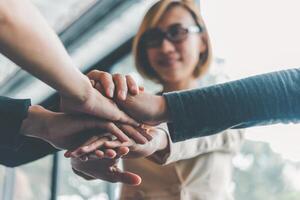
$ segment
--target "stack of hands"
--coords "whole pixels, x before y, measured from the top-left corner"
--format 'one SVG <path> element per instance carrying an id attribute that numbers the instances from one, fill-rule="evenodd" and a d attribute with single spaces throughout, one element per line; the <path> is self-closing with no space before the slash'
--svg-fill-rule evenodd
<path id="1" fill-rule="evenodd" d="M 154 95 L 144 92 L 143 88 L 139 87 L 130 76 L 123 76 L 119 74 L 113 75 L 105 72 L 94 70 L 87 75 L 91 83 L 91 87 L 88 92 L 88 97 L 80 101 L 65 96 L 61 96 L 61 113 L 55 113 L 38 106 L 31 106 L 27 117 L 23 122 L 21 129 L 21 133 L 27 136 L 36 137 L 45 140 L 56 148 L 61 149 L 66 149 L 65 157 L 71 158 L 72 169 L 78 175 L 88 180 L 95 179 L 100 179 L 112 182 L 120 182 L 128 184 L 137 185 L 141 183 L 141 179 L 139 175 L 129 172 L 120 170 L 117 165 L 120 159 L 129 159 L 147 157 L 156 152 L 166 149 L 168 145 L 168 137 L 166 133 L 160 129 L 153 126 L 168 121 L 168 117 L 166 103 L 163 97 Z"/>

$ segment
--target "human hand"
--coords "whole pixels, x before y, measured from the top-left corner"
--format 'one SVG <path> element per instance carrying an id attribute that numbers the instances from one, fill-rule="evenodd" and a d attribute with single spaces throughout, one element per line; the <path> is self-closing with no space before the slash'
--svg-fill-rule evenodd
<path id="1" fill-rule="evenodd" d="M 157 125 L 161 123 L 169 121 L 169 117 L 166 100 L 163 96 L 153 95 L 143 91 L 136 95 L 127 95 L 127 96 L 126 100 L 121 101 L 117 100 L 117 104 L 129 115 L 135 119 L 138 119 L 139 121 L 148 125 Z"/>
<path id="2" fill-rule="evenodd" d="M 88 132 L 96 129 L 96 134 L 104 132 L 108 132 L 118 137 L 122 142 L 129 141 L 129 139 L 114 123 L 88 116 L 84 115 L 77 115 L 61 113 L 57 113 L 47 110 L 40 106 L 31 106 L 28 111 L 28 115 L 22 123 L 20 131 L 23 135 L 40 138 L 48 142 L 58 149 L 74 149 L 78 144 L 78 146 L 92 136 L 87 133 L 83 133 L 83 131 Z"/>
<path id="3" fill-rule="evenodd" d="M 87 180 L 90 180 L 99 179 L 111 182 L 119 182 L 131 185 L 139 185 L 141 182 L 141 177 L 138 175 L 131 172 L 125 171 L 120 170 L 117 165 L 118 161 L 118 159 L 113 159 L 107 158 L 90 160 L 84 162 L 79 159 L 75 158 L 71 158 L 71 162 L 72 168 L 75 174 L 76 174 Z M 122 157 L 121 156 L 126 154 L 124 150 L 124 152 L 119 151 L 118 156 Z"/>
<path id="4" fill-rule="evenodd" d="M 83 160 L 94 159 L 95 159 L 95 155 L 98 159 L 102 159 L 106 154 L 106 157 L 116 156 L 115 148 L 119 148 L 132 146 L 133 144 L 137 144 L 134 140 L 126 141 L 126 142 L 115 139 L 116 143 L 112 143 L 116 146 L 112 148 L 106 148 L 105 145 L 108 142 L 112 140 L 111 136 L 109 135 L 104 136 L 99 135 L 95 135 L 77 148 L 72 150 L 68 150 L 65 154 L 65 157 L 80 158 Z M 138 128 L 134 128 L 128 125 L 122 124 L 121 124 L 117 126 L 131 138 L 136 137 L 135 135 L 143 135 L 148 140 L 146 141 L 150 141 L 154 138 L 153 137 L 152 135 L 148 133 L 148 129 L 143 128 L 139 127 Z M 141 144 L 145 144 L 148 142 L 145 142 Z"/>
<path id="5" fill-rule="evenodd" d="M 93 70 L 87 74 L 88 78 L 90 79 L 93 84 L 93 85 L 99 92 L 107 97 L 112 99 L 113 98 L 120 100 L 125 100 L 128 94 L 135 95 L 139 94 L 139 90 L 143 90 L 143 87 L 139 87 L 132 77 L 129 75 L 123 76 L 125 75 L 117 74 L 109 74 L 109 73 L 97 70 Z"/>
<path id="6" fill-rule="evenodd" d="M 95 70 L 88 74 L 90 79 L 95 82 L 95 86 L 97 90 L 104 94 L 108 97 L 113 98 L 122 109 L 133 118 L 149 125 L 156 125 L 160 123 L 168 120 L 168 116 L 166 104 L 164 97 L 148 94 L 150 93 L 143 92 L 143 88 L 138 87 L 132 77 L 128 76 L 124 76 L 117 74 L 112 75 L 108 73 Z"/>
<path id="7" fill-rule="evenodd" d="M 168 138 L 166 132 L 161 129 L 157 128 L 150 128 L 149 130 L 149 134 L 151 135 L 153 139 L 144 144 L 138 144 L 134 142 L 129 146 L 128 145 L 129 150 L 128 154 L 124 155 L 123 158 L 126 159 L 140 158 L 147 157 L 158 151 L 161 151 L 167 148 L 168 144 Z M 108 141 L 104 143 L 104 148 L 111 151 L 114 149 L 122 147 L 123 143 L 118 140 L 114 140 L 112 141 Z"/>
<path id="8" fill-rule="evenodd" d="M 61 110 L 65 112 L 76 113 L 83 113 L 91 115 L 105 119 L 110 121 L 119 122 L 136 126 L 140 125 L 136 121 L 129 117 L 127 114 L 120 110 L 113 100 L 111 99 L 114 95 L 115 89 L 114 85 L 118 86 L 117 87 L 118 97 L 121 99 L 125 99 L 128 91 L 127 86 L 127 82 L 130 87 L 130 93 L 133 95 L 138 93 L 138 88 L 135 83 L 131 78 L 127 78 L 125 82 L 122 77 L 116 76 L 118 78 L 114 78 L 108 73 L 95 70 L 87 74 L 88 77 L 96 83 L 95 89 L 91 83 L 89 88 L 87 89 L 86 96 L 83 101 L 75 100 L 72 98 L 65 96 L 61 95 Z M 99 82 L 101 83 L 101 88 L 105 93 L 106 97 L 101 93 Z M 112 81 L 115 80 L 115 82 Z"/>
<path id="9" fill-rule="evenodd" d="M 83 160 L 100 159 L 104 158 L 105 153 L 107 158 L 113 155 L 117 155 L 116 149 L 124 147 L 128 147 L 130 152 L 122 157 L 125 158 L 136 158 L 147 157 L 158 151 L 166 149 L 168 145 L 168 140 L 166 132 L 161 129 L 157 128 L 149 128 L 148 131 L 152 138 L 151 140 L 144 144 L 137 144 L 132 139 L 131 143 L 125 142 L 121 142 L 118 140 L 110 140 L 103 137 L 99 136 L 99 138 L 92 141 L 85 147 L 80 147 L 74 151 L 67 154 L 71 155 L 76 158 L 80 158 Z M 88 157 L 85 155 L 89 155 Z"/>

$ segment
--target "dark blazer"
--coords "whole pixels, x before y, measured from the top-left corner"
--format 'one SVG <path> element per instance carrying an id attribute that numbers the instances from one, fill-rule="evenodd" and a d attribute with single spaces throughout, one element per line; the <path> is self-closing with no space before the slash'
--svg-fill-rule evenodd
<path id="1" fill-rule="evenodd" d="M 0 97 L 0 164 L 11 167 L 13 167 L 33 161 L 52 153 L 58 151 L 49 144 L 39 139 L 27 137 L 20 135 L 19 131 L 22 121 L 26 118 L 28 109 L 31 104 L 30 99 L 18 99 L 18 100 L 5 97 Z"/>

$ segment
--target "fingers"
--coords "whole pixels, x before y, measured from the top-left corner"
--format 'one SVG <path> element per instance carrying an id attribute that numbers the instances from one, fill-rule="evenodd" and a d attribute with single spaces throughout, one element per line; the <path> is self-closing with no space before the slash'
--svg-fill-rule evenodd
<path id="1" fill-rule="evenodd" d="M 116 86 L 116 97 L 120 100 L 126 100 L 128 90 L 127 85 L 126 78 L 120 74 L 114 74 L 113 76 L 113 80 Z"/>
<path id="2" fill-rule="evenodd" d="M 140 176 L 131 172 L 125 171 L 126 172 L 121 172 L 119 175 L 119 182 L 121 182 L 125 184 L 134 185 L 136 186 L 141 184 L 142 180 Z"/>
<path id="3" fill-rule="evenodd" d="M 150 128 L 146 128 L 148 127 L 142 125 L 142 126 L 137 127 L 136 130 L 141 134 L 149 141 L 150 141 L 154 138 L 153 137 L 150 133 Z"/>
<path id="4" fill-rule="evenodd" d="M 134 185 L 136 185 L 135 186 L 140 184 L 142 180 L 140 176 L 134 173 L 127 171 L 124 172 L 117 167 L 115 166 L 114 166 L 110 168 L 110 172 L 111 171 L 113 177 L 111 178 L 115 181 L 113 182 L 120 182 L 125 184 Z"/>
<path id="5" fill-rule="evenodd" d="M 117 159 L 121 158 L 129 153 L 129 148 L 124 146 L 113 148 L 107 147 L 104 145 L 106 149 L 104 150 L 96 150 L 93 152 L 87 155 L 84 155 L 79 158 L 81 161 L 85 162 L 89 160 L 97 160 L 106 158 L 109 159 Z"/>
<path id="6" fill-rule="evenodd" d="M 87 156 L 85 156 L 85 155 L 79 158 L 83 161 L 92 160 L 108 158 L 109 159 L 117 159 L 121 158 L 129 153 L 129 148 L 124 146 L 118 147 L 113 148 L 107 147 L 104 145 L 106 149 L 104 150 L 97 150 Z"/>
<path id="7" fill-rule="evenodd" d="M 116 121 L 126 124 L 131 125 L 135 127 L 137 127 L 141 125 L 135 120 L 126 114 L 125 112 L 121 111 L 119 114 L 119 119 Z"/>
<path id="8" fill-rule="evenodd" d="M 138 130 L 131 126 L 123 124 L 119 125 L 120 129 L 129 137 L 135 141 L 136 143 L 140 144 L 144 144 L 148 142 L 147 138 L 142 135 L 145 133 L 140 133 Z"/>
<path id="9" fill-rule="evenodd" d="M 119 128 L 115 125 L 115 123 L 101 119 L 100 119 L 93 117 L 81 116 L 75 115 L 77 116 L 73 116 L 69 119 L 74 127 L 72 126 L 74 130 L 71 131 L 76 132 L 74 131 L 79 132 L 87 130 L 97 129 L 101 129 L 101 130 L 109 133 L 112 135 L 116 136 L 119 140 L 123 142 L 127 142 L 130 141 L 129 137 Z M 138 122 L 137 124 L 134 120 L 130 121 L 133 123 L 134 121 L 134 126 L 138 126 Z M 129 121 L 131 119 L 130 117 Z"/>
<path id="10" fill-rule="evenodd" d="M 106 72 L 95 70 L 92 71 L 87 74 L 87 75 L 90 79 L 96 81 L 94 82 L 99 82 L 105 92 L 105 95 L 108 97 L 113 98 L 114 94 L 115 86 L 115 84 L 112 78 L 112 75 Z M 99 85 L 98 87 L 100 87 Z M 97 87 L 97 84 L 96 85 Z"/>
<path id="11" fill-rule="evenodd" d="M 117 157 L 120 158 L 128 154 L 129 152 L 129 148 L 127 147 L 119 147 L 117 150 Z"/>
<path id="12" fill-rule="evenodd" d="M 82 161 L 86 161 L 90 160 L 107 158 L 112 159 L 116 159 L 121 157 L 125 155 L 129 152 L 129 148 L 124 146 L 124 144 L 119 141 L 115 140 L 116 141 L 112 141 L 114 145 L 111 146 L 115 146 L 112 148 L 108 146 L 105 146 L 105 142 L 109 142 L 106 136 L 105 138 L 101 138 L 97 140 L 95 140 L 91 143 L 84 145 L 83 146 L 76 149 L 74 151 L 70 151 L 70 153 L 65 153 L 65 157 L 67 155 L 66 154 L 73 158 L 78 158 Z"/>
<path id="13" fill-rule="evenodd" d="M 135 81 L 130 75 L 127 75 L 125 76 L 126 80 L 128 89 L 131 95 L 137 95 L 139 92 L 139 88 Z"/>
<path id="14" fill-rule="evenodd" d="M 139 86 L 139 92 L 144 92 L 145 88 L 143 86 Z"/>
<path id="15" fill-rule="evenodd" d="M 99 148 L 104 144 L 104 142 L 109 140 L 108 137 L 100 137 L 99 139 L 99 136 L 93 136 L 93 137 L 89 139 L 89 140 L 79 147 L 74 150 L 70 151 L 67 151 L 65 154 L 66 158 L 67 156 L 69 157 L 76 158 L 81 157 L 86 154 L 93 152 Z"/>
<path id="16" fill-rule="evenodd" d="M 135 81 L 130 75 L 126 75 L 126 76 L 120 74 L 116 74 L 112 75 L 106 72 L 95 70 L 94 70 L 90 72 L 86 75 L 95 83 L 92 82 L 93 86 L 99 91 L 104 94 L 108 97 L 113 98 L 115 92 L 117 98 L 120 100 L 125 100 L 127 95 L 128 91 L 133 95 L 137 95 L 138 94 L 140 89 Z"/>
<path id="17" fill-rule="evenodd" d="M 100 123 L 99 121 L 99 127 L 97 128 L 100 128 L 113 135 L 119 140 L 122 142 L 126 142 L 130 141 L 129 137 L 119 128 L 113 123 L 112 122 L 108 122 L 102 123 L 104 122 Z"/>
<path id="18" fill-rule="evenodd" d="M 116 157 L 117 155 L 116 151 L 112 149 L 106 149 L 104 155 L 104 157 L 112 159 Z"/>
<path id="19" fill-rule="evenodd" d="M 120 141 L 116 140 L 112 141 L 106 141 L 104 144 L 105 148 L 113 149 L 119 147 L 123 146 L 122 145 L 122 143 Z"/>
<path id="20" fill-rule="evenodd" d="M 105 91 L 103 86 L 98 82 L 96 82 L 94 86 L 94 88 L 102 94 L 103 94 L 110 98 L 111 97 L 107 95 Z"/>

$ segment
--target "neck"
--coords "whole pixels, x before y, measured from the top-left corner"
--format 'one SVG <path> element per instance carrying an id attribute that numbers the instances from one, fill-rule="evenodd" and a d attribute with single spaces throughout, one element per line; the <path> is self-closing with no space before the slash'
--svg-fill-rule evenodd
<path id="1" fill-rule="evenodd" d="M 168 82 L 163 83 L 163 92 L 169 92 L 181 90 L 193 89 L 198 87 L 198 84 L 197 79 L 193 78 L 191 79 L 175 82 Z"/>

